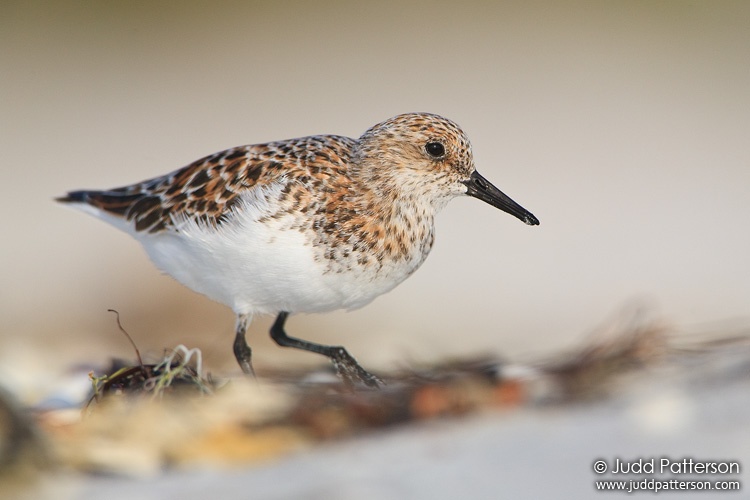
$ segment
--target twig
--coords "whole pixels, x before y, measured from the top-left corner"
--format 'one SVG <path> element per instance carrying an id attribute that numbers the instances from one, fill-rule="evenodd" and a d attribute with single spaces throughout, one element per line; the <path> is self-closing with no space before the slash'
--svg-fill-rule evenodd
<path id="1" fill-rule="evenodd" d="M 139 350 L 129 334 L 121 325 L 119 312 L 113 309 L 108 309 L 108 313 L 109 312 L 115 313 L 117 325 L 120 331 L 124 334 L 131 344 L 136 354 L 140 367 L 144 369 L 144 364 L 141 357 Z"/>

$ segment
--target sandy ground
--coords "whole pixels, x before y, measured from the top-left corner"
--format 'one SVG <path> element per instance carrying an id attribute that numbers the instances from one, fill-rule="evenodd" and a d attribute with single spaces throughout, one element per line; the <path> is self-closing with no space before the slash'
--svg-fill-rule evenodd
<path id="1" fill-rule="evenodd" d="M 165 401 L 145 407 L 135 400 L 96 409 L 82 420 L 80 412 L 64 425 L 51 425 L 50 411 L 39 420 L 57 464 L 30 475 L 26 483 L 0 476 L 0 492 L 12 492 L 10 498 L 98 499 L 227 498 L 297 499 L 478 498 L 597 498 L 609 494 L 596 489 L 596 480 L 669 481 L 734 482 L 734 491 L 678 491 L 692 498 L 729 498 L 742 496 L 750 450 L 748 390 L 750 386 L 750 342 L 744 338 L 685 345 L 651 334 L 636 341 L 595 343 L 534 366 L 498 365 L 497 381 L 488 385 L 473 367 L 465 372 L 443 367 L 421 382 L 395 381 L 378 391 L 329 393 L 325 376 L 262 386 L 231 383 L 210 396 L 175 406 Z M 739 472 L 700 475 L 683 469 L 658 472 L 664 459 L 685 468 L 684 461 L 734 463 Z M 626 463 L 655 460 L 656 470 L 627 474 L 610 472 L 617 459 Z M 592 468 L 602 459 L 611 470 L 599 475 Z M 405 401 L 410 414 L 406 417 L 400 402 Z"/>
<path id="2" fill-rule="evenodd" d="M 72 498 L 153 499 L 167 498 L 200 499 L 212 496 L 229 499 L 255 498 L 274 499 L 377 499 L 400 498 L 426 499 L 467 497 L 481 499 L 512 498 L 522 499 L 595 498 L 615 494 L 597 491 L 593 483 L 598 479 L 621 479 L 614 475 L 592 473 L 592 465 L 597 458 L 612 461 L 617 457 L 627 460 L 669 457 L 679 460 L 689 457 L 696 459 L 729 459 L 747 464 L 750 457 L 750 438 L 746 432 L 750 409 L 746 396 L 749 385 L 745 383 L 716 392 L 688 396 L 666 392 L 652 395 L 649 399 L 621 400 L 586 408 L 569 408 L 552 411 L 524 411 L 509 415 L 490 414 L 457 422 L 440 422 L 354 440 L 322 448 L 271 464 L 246 470 L 202 470 L 170 474 L 154 480 L 139 481 L 108 479 L 90 479 L 72 487 Z M 690 411 L 692 423 L 666 434 L 649 427 L 640 413 L 659 411 L 658 405 L 680 405 L 674 411 Z M 688 498 L 740 498 L 747 486 L 740 492 L 689 493 Z M 746 482 L 747 473 L 737 475 L 704 477 L 689 476 L 694 480 L 725 480 Z M 624 478 L 639 481 L 650 475 L 636 474 Z M 661 480 L 674 478 L 666 474 Z"/>

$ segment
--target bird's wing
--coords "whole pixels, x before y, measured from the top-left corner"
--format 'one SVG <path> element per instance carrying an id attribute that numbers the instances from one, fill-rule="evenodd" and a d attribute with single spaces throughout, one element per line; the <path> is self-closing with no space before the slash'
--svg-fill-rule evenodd
<path id="1" fill-rule="evenodd" d="M 190 220 L 217 226 L 232 215 L 232 208 L 251 190 L 275 182 L 287 182 L 309 173 L 310 169 L 331 166 L 339 167 L 347 162 L 352 143 L 351 139 L 335 136 L 312 136 L 299 139 L 233 148 L 205 157 L 167 175 L 127 186 L 103 191 L 84 190 L 73 191 L 56 201 L 88 205 L 105 216 L 118 218 L 132 225 L 135 231 L 154 233 L 173 228 L 176 220 Z"/>

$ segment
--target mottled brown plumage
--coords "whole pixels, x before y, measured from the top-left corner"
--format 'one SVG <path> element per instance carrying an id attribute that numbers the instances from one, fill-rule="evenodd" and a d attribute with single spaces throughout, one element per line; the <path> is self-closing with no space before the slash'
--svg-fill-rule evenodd
<path id="1" fill-rule="evenodd" d="M 208 156 L 168 175 L 106 191 L 73 191 L 59 201 L 73 203 L 135 235 L 159 267 L 191 288 L 232 307 L 239 317 L 234 351 L 244 371 L 250 372 L 250 351 L 243 338 L 252 313 L 279 313 L 272 335 L 279 344 L 307 349 L 330 356 L 342 376 L 375 385 L 376 379 L 362 369 L 342 348 L 331 348 L 287 337 L 282 328 L 289 312 L 311 312 L 360 307 L 396 286 L 420 266 L 434 243 L 434 217 L 454 196 L 467 195 L 477 197 L 535 226 L 537 219 L 493 186 L 475 171 L 470 143 L 462 130 L 450 120 L 424 112 L 396 116 L 369 129 L 357 140 L 341 136 L 323 135 L 234 148 Z"/>

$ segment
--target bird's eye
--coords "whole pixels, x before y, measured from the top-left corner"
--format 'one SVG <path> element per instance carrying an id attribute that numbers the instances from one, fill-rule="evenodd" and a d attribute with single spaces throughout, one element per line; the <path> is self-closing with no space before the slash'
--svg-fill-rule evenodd
<path id="1" fill-rule="evenodd" d="M 444 145 L 439 142 L 428 142 L 425 146 L 425 150 L 431 157 L 436 158 L 442 158 L 445 154 L 445 149 Z"/>

